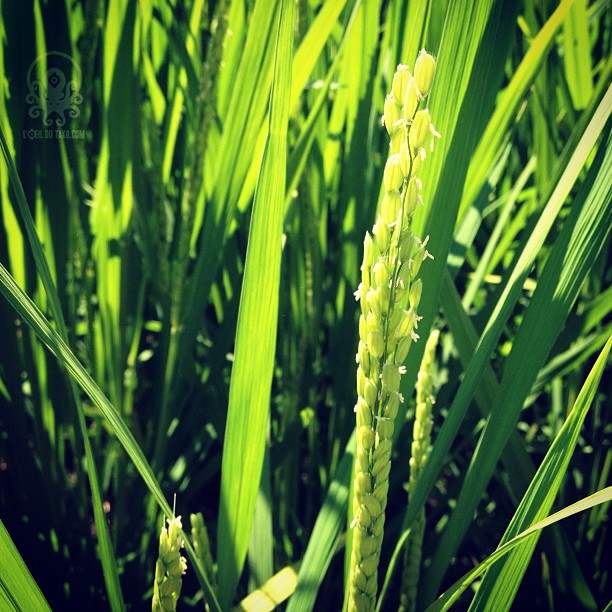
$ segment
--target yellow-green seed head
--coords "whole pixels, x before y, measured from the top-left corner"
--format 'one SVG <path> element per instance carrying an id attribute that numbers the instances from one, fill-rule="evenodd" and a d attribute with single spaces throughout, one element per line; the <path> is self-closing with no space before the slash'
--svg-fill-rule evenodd
<path id="1" fill-rule="evenodd" d="M 383 391 L 389 394 L 399 391 L 400 377 L 399 367 L 393 363 L 387 363 L 383 366 L 382 381 Z"/>
<path id="2" fill-rule="evenodd" d="M 403 312 L 402 320 L 400 322 L 396 331 L 397 336 L 401 338 L 410 336 L 413 329 L 414 323 L 414 309 L 410 308 Z"/>
<path id="3" fill-rule="evenodd" d="M 375 405 L 378 393 L 376 384 L 369 379 L 366 379 L 364 386 L 364 398 L 369 407 L 373 409 Z"/>
<path id="4" fill-rule="evenodd" d="M 372 495 L 366 495 L 363 499 L 363 504 L 366 508 L 373 519 L 379 516 L 382 512 L 382 508 L 380 502 L 377 498 Z"/>
<path id="5" fill-rule="evenodd" d="M 392 443 L 389 439 L 385 439 L 379 441 L 374 451 L 374 455 L 373 456 L 375 463 L 380 460 L 386 460 L 390 455 L 392 448 Z"/>
<path id="6" fill-rule="evenodd" d="M 401 107 L 392 96 L 390 95 L 386 97 L 384 104 L 384 123 L 388 133 L 391 137 L 398 130 L 397 122 L 401 119 Z"/>
<path id="7" fill-rule="evenodd" d="M 400 168 L 404 177 L 407 178 L 411 178 L 416 176 L 421 166 L 421 158 L 420 154 L 412 155 L 407 143 L 405 141 L 400 148 L 399 158 Z"/>
<path id="8" fill-rule="evenodd" d="M 368 471 L 369 467 L 369 456 L 368 452 L 361 447 L 357 447 L 356 471 L 358 470 L 364 472 Z"/>
<path id="9" fill-rule="evenodd" d="M 375 440 L 375 436 L 374 432 L 371 427 L 363 426 L 358 429 L 357 434 L 357 442 L 363 449 L 367 451 L 371 449 L 374 445 Z"/>
<path id="10" fill-rule="evenodd" d="M 389 439 L 392 437 L 394 430 L 394 424 L 393 420 L 387 417 L 380 417 L 377 422 L 376 430 L 381 439 Z M 383 371 L 384 374 L 384 368 Z"/>
<path id="11" fill-rule="evenodd" d="M 426 248 L 425 248 L 428 241 L 429 237 L 427 237 L 421 244 L 418 249 L 413 256 L 412 261 L 410 265 L 411 274 L 411 278 L 415 279 L 420 269 L 421 265 L 425 258 L 433 258 Z"/>
<path id="12" fill-rule="evenodd" d="M 373 270 L 375 277 L 375 281 L 378 286 L 388 286 L 390 278 L 391 273 L 387 264 L 382 258 L 374 266 Z"/>
<path id="13" fill-rule="evenodd" d="M 387 284 L 387 286 L 378 286 L 376 290 L 376 295 L 381 305 L 381 314 L 386 316 L 387 312 L 389 308 L 391 293 L 390 288 Z"/>
<path id="14" fill-rule="evenodd" d="M 406 189 L 405 202 L 405 210 L 408 215 L 413 214 L 418 204 L 419 200 L 419 190 L 417 180 L 415 177 L 408 182 Z"/>
<path id="15" fill-rule="evenodd" d="M 360 568 L 358 567 L 355 572 L 354 577 L 354 582 L 358 589 L 362 591 L 365 591 L 367 583 L 367 579 Z"/>
<path id="16" fill-rule="evenodd" d="M 399 365 L 403 364 L 408 354 L 412 344 L 412 339 L 410 335 L 399 340 L 396 350 L 395 355 L 395 364 Z"/>
<path id="17" fill-rule="evenodd" d="M 394 419 L 397 415 L 399 407 L 401 397 L 399 393 L 392 393 L 388 398 L 384 410 L 384 416 L 390 419 Z"/>
<path id="18" fill-rule="evenodd" d="M 370 597 L 369 597 L 363 593 L 355 592 L 353 595 L 353 602 L 352 600 L 353 609 L 349 608 L 349 612 L 367 612 L 371 610 L 372 604 Z"/>
<path id="19" fill-rule="evenodd" d="M 399 64 L 393 77 L 391 93 L 395 101 L 402 103 L 404 99 L 408 82 L 412 75 L 411 75 L 410 71 L 406 65 Z"/>
<path id="20" fill-rule="evenodd" d="M 402 199 L 399 191 L 396 190 L 392 191 L 388 191 L 384 196 L 381 205 L 381 215 L 385 222 L 389 225 L 393 224 L 397 219 L 398 212 L 401 210 L 402 203 Z M 398 170 L 401 178 L 401 171 L 398 164 Z"/>
<path id="21" fill-rule="evenodd" d="M 358 426 L 366 425 L 367 426 L 371 426 L 372 422 L 372 411 L 363 397 L 359 396 L 357 402 L 355 406 L 355 411 L 357 415 L 357 422 Z"/>
<path id="22" fill-rule="evenodd" d="M 374 226 L 373 231 L 375 236 L 377 245 L 380 252 L 385 253 L 389 245 L 390 239 L 390 231 L 388 226 L 385 222 L 380 214 Z"/>
<path id="23" fill-rule="evenodd" d="M 408 291 L 410 284 L 410 270 L 409 266 L 404 264 L 400 269 L 396 281 L 396 288 L 395 299 L 396 303 L 402 301 L 406 295 Z"/>
<path id="24" fill-rule="evenodd" d="M 404 231 L 400 239 L 399 251 L 400 261 L 403 263 L 409 260 L 413 251 L 416 240 L 413 234 L 409 231 Z"/>
<path id="25" fill-rule="evenodd" d="M 399 154 L 402 144 L 405 140 L 406 136 L 405 126 L 402 124 L 397 127 L 391 136 L 389 148 L 389 155 Z"/>
<path id="26" fill-rule="evenodd" d="M 366 319 L 366 324 L 367 332 L 382 332 L 382 328 L 380 318 L 373 313 L 375 312 L 368 312 Z"/>
<path id="27" fill-rule="evenodd" d="M 421 97 L 420 93 L 413 77 L 411 78 L 408 83 L 404 100 L 403 115 L 404 120 L 409 123 L 412 119 L 418 107 Z"/>
<path id="28" fill-rule="evenodd" d="M 389 479 L 380 479 L 377 483 L 373 493 L 374 497 L 380 501 L 382 506 L 386 506 L 387 499 L 389 487 Z"/>
<path id="29" fill-rule="evenodd" d="M 371 475 L 363 472 L 356 475 L 355 487 L 358 494 L 371 494 L 372 490 L 372 482 Z"/>
<path id="30" fill-rule="evenodd" d="M 363 260 L 364 266 L 371 267 L 374 261 L 374 248 L 372 237 L 367 231 L 364 240 L 364 255 Z"/>
<path id="31" fill-rule="evenodd" d="M 368 292 L 366 296 L 367 301 L 370 310 L 376 317 L 381 318 L 383 313 L 383 305 L 378 295 L 376 289 L 372 287 Z"/>
<path id="32" fill-rule="evenodd" d="M 358 395 L 363 397 L 364 393 L 366 376 L 363 369 L 360 364 L 357 369 L 356 379 Z"/>
<path id="33" fill-rule="evenodd" d="M 161 599 L 161 609 L 165 612 L 174 612 L 176 609 L 176 599 L 172 596 L 162 596 Z"/>
<path id="34" fill-rule="evenodd" d="M 371 285 L 371 268 L 363 265 L 361 267 L 361 283 L 359 289 L 360 292 L 367 292 Z"/>
<path id="35" fill-rule="evenodd" d="M 426 402 L 420 402 L 417 404 L 415 416 L 416 421 L 422 424 L 429 420 L 431 415 L 430 414 L 430 408 Z"/>
<path id="36" fill-rule="evenodd" d="M 386 191 L 389 192 L 400 189 L 404 177 L 402 173 L 402 169 L 400 163 L 400 154 L 396 154 L 389 157 L 385 166 L 383 177 L 383 184 Z"/>
<path id="37" fill-rule="evenodd" d="M 421 199 L 420 167 L 425 157 L 423 146 L 429 132 L 436 136 L 427 110 L 418 109 L 431 88 L 435 70 L 435 59 L 422 50 L 415 66 L 415 77 L 406 66 L 399 65 L 393 79 L 392 90 L 385 100 L 384 123 L 390 136 L 389 156 L 383 174 L 383 198 L 380 204 L 380 212 L 373 229 L 369 256 L 365 242 L 361 284 L 355 294 L 361 305 L 359 325 L 358 373 L 357 378 L 358 400 L 355 406 L 357 426 L 357 443 L 353 503 L 353 545 L 351 561 L 348 610 L 373 610 L 376 601 L 377 585 L 377 569 L 383 534 L 388 493 L 394 423 L 402 398 L 399 392 L 400 379 L 405 370 L 403 364 L 411 345 L 418 337 L 415 332 L 419 319 L 416 313 L 422 290 L 421 281 L 416 281 L 418 269 L 427 254 L 422 243 L 411 234 L 412 217 Z M 409 310 L 403 310 L 406 299 L 410 305 Z M 428 428 L 425 421 L 420 429 Z"/>
<path id="38" fill-rule="evenodd" d="M 410 287 L 409 300 L 410 306 L 416 310 L 419 304 L 421 298 L 422 292 L 422 282 L 420 278 L 413 281 Z"/>
<path id="39" fill-rule="evenodd" d="M 418 111 L 414 117 L 409 134 L 409 143 L 412 151 L 416 151 L 424 145 L 430 131 L 431 121 L 429 111 L 425 109 L 425 110 Z"/>
<path id="40" fill-rule="evenodd" d="M 378 332 L 369 332 L 368 335 L 367 345 L 370 352 L 374 359 L 380 359 L 384 352 L 384 340 L 382 334 Z"/>
<path id="41" fill-rule="evenodd" d="M 372 520 L 371 515 L 367 509 L 365 505 L 361 504 L 358 509 L 357 518 L 358 523 L 362 528 L 367 529 L 371 524 Z M 361 534 L 362 540 L 366 536 L 361 529 Z"/>
<path id="42" fill-rule="evenodd" d="M 376 551 L 377 543 L 376 539 L 371 536 L 366 536 L 363 541 L 361 546 L 363 557 L 369 557 Z"/>
<path id="43" fill-rule="evenodd" d="M 417 86 L 422 96 L 427 96 L 431 90 L 435 74 L 436 66 L 436 59 L 424 49 L 421 50 L 414 66 L 414 78 Z"/>
<path id="44" fill-rule="evenodd" d="M 161 529 L 159 540 L 159 553 L 155 569 L 155 579 L 153 591 L 152 606 L 153 611 L 162 611 L 172 612 L 176 610 L 176 604 L 180 594 L 182 582 L 181 577 L 186 571 L 186 561 L 180 554 L 180 550 L 183 546 L 183 541 L 180 532 L 182 526 L 180 516 L 167 519 L 168 526 Z"/>
<path id="45" fill-rule="evenodd" d="M 366 317 L 362 313 L 359 318 L 359 334 L 360 340 L 364 341 L 365 342 L 367 338 L 367 333 L 368 329 L 367 328 Z"/>
<path id="46" fill-rule="evenodd" d="M 363 369 L 369 370 L 370 357 L 368 352 L 366 343 L 360 339 L 359 346 L 357 356 L 357 362 L 365 368 Z"/>
<path id="47" fill-rule="evenodd" d="M 384 529 L 384 517 L 381 515 L 378 520 L 374 521 L 371 527 L 371 531 L 374 536 L 381 539 Z M 380 546 L 380 540 L 379 543 Z"/>
<path id="48" fill-rule="evenodd" d="M 372 474 L 375 478 L 380 480 L 384 480 L 388 479 L 391 467 L 390 456 L 384 460 L 376 463 L 372 469 Z"/>
<path id="49" fill-rule="evenodd" d="M 401 309 L 395 308 L 388 322 L 387 330 L 389 335 L 395 335 L 395 331 L 400 321 L 401 321 L 402 313 Z"/>

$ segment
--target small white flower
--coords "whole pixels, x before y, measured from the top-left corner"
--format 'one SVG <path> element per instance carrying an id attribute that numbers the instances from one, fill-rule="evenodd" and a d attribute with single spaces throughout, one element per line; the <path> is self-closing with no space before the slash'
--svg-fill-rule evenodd
<path id="1" fill-rule="evenodd" d="M 353 293 L 354 296 L 356 301 L 360 301 L 361 297 L 362 297 L 363 283 L 360 283 L 357 290 Z"/>

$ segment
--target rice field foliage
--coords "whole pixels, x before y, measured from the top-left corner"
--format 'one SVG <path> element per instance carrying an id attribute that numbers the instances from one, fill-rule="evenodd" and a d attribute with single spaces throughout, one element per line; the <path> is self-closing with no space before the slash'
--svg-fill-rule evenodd
<path id="1" fill-rule="evenodd" d="M 398 63 L 412 66 L 423 47 L 437 58 L 434 84 L 426 102 L 440 136 L 419 173 L 423 190 L 410 227 L 434 257 L 421 270 L 418 339 L 406 358 L 395 425 L 376 595 L 368 608 L 394 611 L 407 600 L 414 609 L 603 609 L 612 599 L 609 568 L 612 447 L 612 406 L 608 359 L 612 341 L 612 145 L 612 8 L 607 0 L 417 0 L 84 0 L 77 2 L 0 0 L 0 573 L 0 609 L 148 609 L 178 596 L 177 609 L 309 611 L 347 609 L 352 546 L 356 381 L 359 305 L 353 297 L 361 279 L 364 237 L 380 214 L 389 137 L 380 120 Z M 409 488 L 416 385 L 428 336 L 435 330 L 439 345 L 427 362 L 431 398 L 431 449 Z M 172 520 L 173 541 L 183 543 L 187 569 L 178 592 L 172 563 L 155 580 L 161 526 Z M 413 528 L 422 542 L 417 584 L 402 594 L 403 561 Z"/>

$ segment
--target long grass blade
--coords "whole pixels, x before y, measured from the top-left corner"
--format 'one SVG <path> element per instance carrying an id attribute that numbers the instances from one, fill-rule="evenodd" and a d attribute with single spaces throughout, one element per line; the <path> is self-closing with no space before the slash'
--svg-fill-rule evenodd
<path id="1" fill-rule="evenodd" d="M 468 208 L 473 202 L 484 183 L 489 171 L 501 149 L 502 140 L 508 133 L 508 129 L 515 116 L 516 110 L 538 72 L 553 42 L 555 35 L 563 23 L 574 1 L 569 0 L 560 3 L 558 7 L 538 33 L 503 93 L 480 141 L 470 164 L 465 190 L 460 207 L 458 218 L 462 219 Z"/>
<path id="2" fill-rule="evenodd" d="M 39 309 L 15 282 L 4 266 L 0 263 L 0 290 L 17 313 L 35 333 L 43 344 L 50 350 L 79 386 L 89 397 L 105 418 L 109 426 L 133 462 L 150 492 L 156 500 L 162 512 L 167 516 L 173 516 L 173 511 L 163 494 L 150 466 L 135 439 L 116 409 L 110 402 L 93 379 L 80 363 L 63 340 L 51 326 Z M 216 598 L 205 576 L 205 571 L 183 532 L 186 547 L 206 596 L 209 605 L 215 610 L 220 610 Z"/>
<path id="3" fill-rule="evenodd" d="M 521 503 L 497 550 L 482 563 L 453 585 L 444 595 L 428 608 L 428 612 L 447 609 L 476 577 L 492 566 L 496 561 L 520 544 L 521 550 L 514 550 L 510 558 L 506 558 L 494 572 L 490 581 L 485 581 L 487 590 L 495 591 L 496 600 L 476 597 L 475 602 L 479 609 L 492 601 L 498 603 L 487 609 L 505 610 L 510 605 L 517 583 L 537 542 L 537 537 L 529 537 L 545 527 L 561 519 L 612 499 L 612 486 L 604 489 L 544 519 L 540 518 L 548 513 L 565 473 L 565 468 L 575 445 L 585 416 L 593 401 L 612 346 L 612 337 L 610 337 L 585 382 L 569 416 L 548 452 Z M 498 582 L 505 577 L 508 583 Z"/>
<path id="4" fill-rule="evenodd" d="M 535 229 L 530 236 L 513 270 L 482 335 L 475 354 L 466 371 L 465 376 L 451 406 L 415 492 L 404 521 L 404 530 L 410 526 L 418 509 L 424 503 L 427 492 L 431 487 L 465 415 L 476 387 L 486 369 L 489 357 L 502 331 L 503 326 L 521 291 L 535 257 L 592 148 L 600 135 L 605 121 L 610 114 L 612 99 L 612 91 L 609 91 L 591 121 L 570 161 L 552 193 Z"/>
<path id="5" fill-rule="evenodd" d="M 450 609 L 460 596 L 470 585 L 473 581 L 481 575 L 495 563 L 509 553 L 516 547 L 527 540 L 536 537 L 538 531 L 559 521 L 602 504 L 609 503 L 612 498 L 612 487 L 607 487 L 555 513 L 533 525 L 499 548 L 484 561 L 456 582 L 435 602 L 426 608 L 426 612 L 443 612 Z"/>
<path id="6" fill-rule="evenodd" d="M 456 100 L 461 92 L 464 97 L 462 107 L 445 108 L 441 124 L 436 118 L 436 127 L 443 136 L 439 144 L 445 144 L 432 152 L 432 162 L 424 165 L 423 181 L 424 185 L 423 198 L 430 207 L 426 221 L 422 208 L 421 219 L 415 213 L 415 235 L 431 235 L 428 248 L 435 259 L 428 263 L 428 274 L 423 280 L 423 293 L 419 306 L 419 314 L 423 318 L 419 326 L 419 334 L 426 338 L 438 308 L 438 295 L 453 240 L 453 234 L 471 153 L 476 144 L 477 135 L 482 128 L 481 118 L 473 108 L 492 109 L 495 101 L 492 93 L 503 72 L 506 55 L 510 42 L 507 30 L 503 24 L 511 19 L 518 5 L 504 2 L 502 7 L 495 6 L 488 21 L 484 3 L 476 3 L 479 8 L 471 7 L 473 14 L 459 10 L 460 15 L 452 14 L 458 21 L 452 21 L 450 12 L 446 22 L 438 63 L 441 73 L 432 92 L 432 98 L 428 103 L 436 114 L 436 95 L 447 97 L 450 93 Z M 402 394 L 410 396 L 424 350 L 424 343 L 416 343 L 406 361 L 407 374 L 402 378 Z M 458 74 L 454 69 L 455 60 L 452 53 L 461 48 L 462 61 L 468 61 L 472 71 Z M 473 29 L 479 34 L 470 44 L 455 39 L 475 36 Z M 448 58 L 448 66 L 443 59 L 443 50 Z M 419 234 L 419 225 L 427 229 Z M 477 42 L 481 37 L 482 41 L 479 49 Z"/>
<path id="7" fill-rule="evenodd" d="M 556 338 L 585 278 L 603 245 L 612 225 L 612 150 L 602 145 L 578 196 L 562 232 L 556 242 L 542 274 L 505 368 L 497 403 L 491 414 L 475 452 L 453 515 L 438 547 L 424 585 L 424 596 L 432 597 L 441 581 L 447 565 L 473 516 L 477 504 L 495 468 L 496 463 L 515 424 L 526 397 Z M 540 240 L 537 227 L 529 240 Z M 571 173 L 576 173 L 580 168 L 570 167 Z"/>
<path id="8" fill-rule="evenodd" d="M 99 483 L 96 464 L 89 439 L 81 402 L 77 388 L 72 379 L 70 383 L 86 458 L 88 476 L 92 498 L 94 517 L 100 545 L 100 558 L 110 604 L 114 611 L 125 609 L 116 565 L 114 552 L 102 503 L 102 496 Z M 58 328 L 59 334 L 64 341 L 68 342 L 68 334 L 57 291 L 25 197 L 24 191 L 12 158 L 9 153 L 8 145 L 3 132 L 0 126 L 0 147 L 4 156 L 20 214 L 23 220 L 31 249 L 35 259 L 37 269 L 45 289 L 51 312 Z"/>
<path id="9" fill-rule="evenodd" d="M 338 538 L 346 521 L 346 510 L 348 503 L 349 485 L 355 446 L 354 434 L 348 442 L 345 454 L 339 466 L 338 471 L 331 483 L 313 529 L 311 537 L 299 571 L 296 589 L 288 604 L 287 612 L 297 612 L 314 609 L 319 587 L 334 554 Z"/>
<path id="10" fill-rule="evenodd" d="M 253 208 L 236 334 L 235 356 L 230 385 L 229 405 L 222 461 L 218 540 L 219 596 L 222 607 L 227 609 L 236 588 L 247 550 L 262 467 L 275 354 L 281 253 L 281 245 L 287 157 L 287 138 L 293 38 L 293 2 L 283 1 L 280 6 L 277 36 L 274 77 L 270 105 L 269 132 Z"/>
<path id="11" fill-rule="evenodd" d="M 34 580 L 0 519 L 0 608 L 7 611 L 38 610 L 42 612 L 51 610 L 44 596 Z"/>
<path id="12" fill-rule="evenodd" d="M 564 65 L 568 86 L 575 108 L 579 110 L 586 108 L 593 91 L 593 85 L 589 34 L 586 0 L 576 0 L 573 4 L 567 17 L 564 22 Z"/>
<path id="13" fill-rule="evenodd" d="M 547 515 L 553 504 L 567 471 L 567 467 L 576 445 L 585 418 L 594 398 L 612 343 L 612 335 L 601 353 L 570 413 L 549 451 L 550 461 L 545 460 L 532 481 L 528 490 L 500 542 L 500 546 L 506 543 L 516 534 Z M 536 537 L 523 544 L 487 572 L 469 610 L 482 610 L 486 609 L 505 610 L 509 609 L 537 542 Z"/>

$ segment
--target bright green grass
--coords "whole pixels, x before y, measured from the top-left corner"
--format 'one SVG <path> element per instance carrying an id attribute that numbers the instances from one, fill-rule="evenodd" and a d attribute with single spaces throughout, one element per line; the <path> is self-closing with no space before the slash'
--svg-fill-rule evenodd
<path id="1" fill-rule="evenodd" d="M 187 541 L 188 567 L 178 608 L 200 607 L 203 593 L 212 609 L 227 610 L 251 593 L 250 602 L 266 598 L 261 586 L 288 610 L 342 609 L 350 546 L 348 504 L 352 469 L 358 305 L 354 302 L 364 234 L 376 218 L 388 137 L 379 120 L 397 63 L 412 64 L 421 46 L 437 55 L 438 69 L 429 105 L 442 138 L 423 166 L 424 202 L 415 217 L 414 234 L 431 236 L 428 248 L 436 258 L 423 268 L 420 340 L 409 353 L 396 434 L 380 574 L 379 609 L 397 609 L 402 541 L 423 506 L 427 520 L 417 607 L 426 609 L 445 591 L 465 608 L 503 610 L 512 603 L 545 609 L 603 609 L 611 599 L 605 555 L 609 542 L 611 400 L 605 371 L 612 330 L 610 243 L 612 210 L 610 2 L 334 0 L 139 2 L 132 0 L 31 3 L 1 0 L 0 30 L 0 416 L 0 609 L 102 609 L 149 608 L 161 515 L 172 516 L 172 497 L 188 534 L 190 513 L 203 512 L 219 576 L 213 581 Z M 406 495 L 415 380 L 430 328 L 441 329 L 432 454 L 409 504 Z M 50 117 L 51 127 L 42 122 L 49 107 L 26 98 L 53 65 L 78 82 L 82 98 Z M 551 515 L 551 526 L 521 539 L 516 536 Z M 70 138 L 54 133 L 63 115 Z M 481 581 L 478 596 L 462 579 Z"/>

